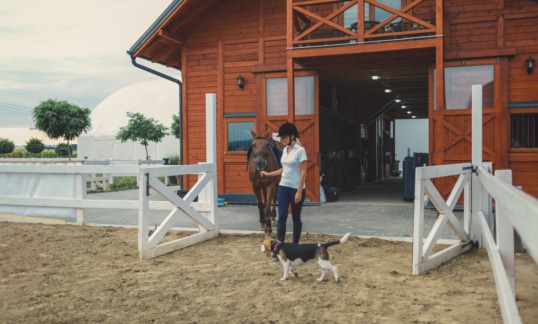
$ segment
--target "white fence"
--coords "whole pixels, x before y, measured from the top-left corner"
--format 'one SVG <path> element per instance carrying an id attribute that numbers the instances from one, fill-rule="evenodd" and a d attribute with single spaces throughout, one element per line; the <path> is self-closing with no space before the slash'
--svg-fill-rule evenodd
<path id="1" fill-rule="evenodd" d="M 39 165 L 8 163 L 0 165 L 0 177 L 8 178 L 8 184 L 15 188 L 22 178 L 30 178 L 27 187 L 37 186 L 43 189 L 36 194 L 30 190 L 11 190 L 8 186 L 0 196 L 0 208 L 23 207 L 26 214 L 49 209 L 75 210 L 77 224 L 85 225 L 84 209 L 91 208 L 118 209 L 138 209 L 138 250 L 142 259 L 152 258 L 220 235 L 216 217 L 217 203 L 216 150 L 216 94 L 206 94 L 206 163 L 191 165 L 88 165 L 65 163 L 50 165 L 37 162 Z M 138 200 L 102 200 L 86 199 L 86 178 L 88 174 L 136 175 L 139 183 L 139 193 Z M 164 243 L 160 243 L 173 224 L 181 216 L 188 217 L 197 223 L 200 231 L 190 236 Z M 157 178 L 162 177 L 193 174 L 198 176 L 198 180 L 183 198 L 179 197 L 176 192 L 169 189 Z M 149 237 L 149 209 L 154 210 L 170 210 L 169 214 Z M 153 188 L 159 194 L 167 201 L 149 201 L 149 188 Z M 67 178 L 68 190 L 58 190 L 58 179 Z M 198 201 L 193 203 L 194 197 L 198 197 Z"/>
<path id="2" fill-rule="evenodd" d="M 415 178 L 413 251 L 412 274 L 420 274 L 470 249 L 473 244 L 487 249 L 492 268 L 497 290 L 502 315 L 504 323 L 521 323 L 515 299 L 515 266 L 514 229 L 517 231 L 534 261 L 538 261 L 538 201 L 529 195 L 511 186 L 511 170 L 497 170 L 494 178 L 491 174 L 492 163 L 482 163 L 482 86 L 473 86 L 472 143 L 472 163 L 417 168 Z M 428 237 L 424 241 L 424 209 L 423 198 L 425 193 L 436 208 L 439 215 Z M 431 254 L 443 227 L 448 224 L 460 240 L 444 249 Z M 434 178 L 454 176 L 459 176 L 447 200 L 443 199 L 431 181 Z M 453 209 L 463 192 L 463 224 L 454 216 Z M 493 198 L 496 204 L 495 219 L 492 212 Z"/>

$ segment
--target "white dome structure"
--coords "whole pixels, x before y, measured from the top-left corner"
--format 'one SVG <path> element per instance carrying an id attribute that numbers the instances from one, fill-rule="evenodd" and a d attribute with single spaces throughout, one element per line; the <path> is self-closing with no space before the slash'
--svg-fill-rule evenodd
<path id="1" fill-rule="evenodd" d="M 147 118 L 153 118 L 169 129 L 173 121 L 173 115 L 179 114 L 179 93 L 178 84 L 164 79 L 159 79 L 152 81 L 137 83 L 121 89 L 112 94 L 102 101 L 91 113 L 92 130 L 88 133 L 79 136 L 78 141 L 77 155 L 79 159 L 100 160 L 146 160 L 146 154 L 144 146 L 138 142 L 128 141 L 124 143 L 114 138 L 121 127 L 127 126 L 129 119 L 126 112 L 140 113 Z M 166 135 L 160 143 L 151 142 L 148 146 L 148 154 L 152 160 L 159 160 L 174 155 L 179 155 L 180 145 L 179 140 L 172 135 Z"/>

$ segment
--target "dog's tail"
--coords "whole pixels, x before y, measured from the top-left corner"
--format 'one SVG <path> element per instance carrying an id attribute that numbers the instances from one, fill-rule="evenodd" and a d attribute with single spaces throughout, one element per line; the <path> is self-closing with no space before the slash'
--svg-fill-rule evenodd
<path id="1" fill-rule="evenodd" d="M 341 244 L 345 243 L 348 239 L 351 233 L 346 233 L 341 239 L 331 242 L 324 244 L 327 247 L 338 244 Z"/>

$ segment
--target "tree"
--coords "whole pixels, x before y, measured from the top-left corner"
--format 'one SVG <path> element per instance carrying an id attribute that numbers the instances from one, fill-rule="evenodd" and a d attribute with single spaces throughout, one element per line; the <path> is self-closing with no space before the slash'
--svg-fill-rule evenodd
<path id="1" fill-rule="evenodd" d="M 4 138 L 0 138 L 0 154 L 8 154 L 13 152 L 15 147 L 14 142 L 8 139 Z"/>
<path id="2" fill-rule="evenodd" d="M 26 143 L 25 147 L 28 152 L 36 154 L 40 154 L 45 148 L 43 141 L 37 138 L 31 137 Z"/>
<path id="3" fill-rule="evenodd" d="M 69 150 L 69 159 L 71 159 L 71 147 L 70 142 L 79 136 L 80 134 L 85 133 L 91 129 L 91 120 L 90 118 L 91 110 L 87 108 L 82 108 L 65 101 L 59 101 L 50 99 L 42 102 L 33 109 L 33 117 L 36 128 L 44 132 L 49 138 L 54 139 L 62 138 L 66 140 Z"/>
<path id="4" fill-rule="evenodd" d="M 143 114 L 137 113 L 127 112 L 127 116 L 129 117 L 128 125 L 124 127 L 120 127 L 119 131 L 116 135 L 116 139 L 120 140 L 123 143 L 129 140 L 138 141 L 145 147 L 146 155 L 146 160 L 150 159 L 147 146 L 148 146 L 149 142 L 153 142 L 157 143 L 162 141 L 162 140 L 167 134 L 168 128 L 152 118 L 146 118 Z"/>
<path id="5" fill-rule="evenodd" d="M 177 115 L 173 115 L 173 121 L 170 128 L 170 135 L 172 135 L 178 139 L 180 139 L 180 125 L 179 116 Z"/>

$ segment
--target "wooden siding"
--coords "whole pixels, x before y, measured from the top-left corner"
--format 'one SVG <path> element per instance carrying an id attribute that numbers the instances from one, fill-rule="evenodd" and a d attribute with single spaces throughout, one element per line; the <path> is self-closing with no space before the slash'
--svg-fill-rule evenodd
<path id="1" fill-rule="evenodd" d="M 254 114 L 254 118 L 243 119 L 247 121 L 255 121 L 255 131 L 266 131 L 259 113 L 263 107 L 263 91 L 261 73 L 275 71 L 286 71 L 285 22 L 286 7 L 284 1 L 273 2 L 259 1 L 229 1 L 218 6 L 199 23 L 193 26 L 182 52 L 184 59 L 183 65 L 184 101 L 183 111 L 184 135 L 184 162 L 188 164 L 205 161 L 205 125 L 201 123 L 205 118 L 205 93 L 211 92 L 217 94 L 217 159 L 218 193 L 251 193 L 252 191 L 246 168 L 246 152 L 227 152 L 226 122 L 225 115 L 231 116 L 241 113 Z M 237 78 L 239 74 L 244 79 L 244 89 L 237 87 Z M 184 185 L 190 187 L 196 182 L 196 177 L 189 177 Z M 233 121 L 242 121 L 238 117 Z"/>
<path id="2" fill-rule="evenodd" d="M 493 102 L 485 102 L 484 117 L 484 160 L 491 160 L 496 168 L 513 168 L 515 185 L 521 185 L 525 191 L 538 197 L 538 186 L 531 184 L 538 174 L 538 151 L 509 151 L 509 103 L 538 102 L 538 68 L 532 75 L 526 72 L 525 61 L 530 55 L 538 60 L 538 4 L 528 0 L 446 0 L 439 6 L 440 0 L 425 0 L 404 13 L 425 21 L 436 19 L 433 32 L 444 36 L 437 43 L 426 40 L 395 42 L 386 41 L 381 44 L 361 44 L 341 46 L 326 46 L 296 51 L 286 49 L 292 46 L 293 36 L 288 35 L 288 24 L 294 17 L 286 17 L 295 1 L 238 0 L 215 3 L 204 11 L 203 19 L 193 20 L 181 35 L 181 62 L 183 77 L 183 124 L 184 134 L 183 149 L 184 163 L 190 164 L 205 161 L 205 93 L 217 93 L 217 147 L 219 192 L 251 192 L 245 166 L 246 154 L 226 151 L 226 114 L 249 113 L 258 131 L 275 130 L 286 119 L 294 118 L 299 128 L 307 131 L 301 137 L 308 150 L 310 163 L 307 185 L 318 183 L 319 171 L 318 158 L 319 144 L 316 120 L 317 116 L 305 118 L 291 114 L 270 119 L 265 116 L 264 85 L 266 75 L 280 73 L 290 79 L 304 68 L 312 75 L 329 76 L 322 73 L 325 66 L 339 61 L 356 68 L 379 61 L 390 61 L 394 51 L 400 52 L 408 46 L 433 49 L 418 61 L 426 61 L 439 71 L 448 66 L 475 64 L 495 64 L 495 87 L 484 89 L 494 93 Z M 433 84 L 433 73 L 430 73 L 429 97 L 430 141 L 430 164 L 457 163 L 470 160 L 471 149 L 470 138 L 470 110 L 444 110 L 443 73 L 437 73 L 437 89 Z M 346 114 L 360 123 L 365 114 L 364 102 L 341 90 L 345 85 L 343 71 L 340 79 L 334 77 L 329 84 L 329 92 L 334 94 L 327 104 L 330 108 Z M 317 4 L 311 12 L 325 17 L 342 6 L 341 2 L 327 2 Z M 240 74 L 246 82 L 243 90 L 237 87 L 236 78 Z M 153 48 L 154 53 L 167 51 L 167 46 Z M 437 91 L 437 108 L 433 108 L 433 91 Z M 416 2 L 412 0 L 402 0 L 402 8 Z M 309 187 L 309 195 L 314 195 L 319 188 Z M 385 36 L 371 33 L 372 41 Z M 357 140 L 358 151 L 367 144 Z M 187 179 L 187 187 L 197 180 L 193 177 Z M 342 24 L 341 18 L 331 18 L 331 22 Z M 171 28 L 169 33 L 180 32 Z M 363 51 L 375 53 L 370 56 Z"/>
<path id="3" fill-rule="evenodd" d="M 538 174 L 538 153 L 528 152 L 524 153 L 514 152 L 509 153 L 509 103 L 538 101 L 538 84 L 535 74 L 527 74 L 524 61 L 531 55 L 535 57 L 538 53 L 538 27 L 536 23 L 538 19 L 538 4 L 524 0 L 506 1 L 482 0 L 475 1 L 449 0 L 444 2 L 445 20 L 444 56 L 448 65 L 454 66 L 457 59 L 462 66 L 470 63 L 479 64 L 489 57 L 495 66 L 495 87 L 483 91 L 494 91 L 493 103 L 484 102 L 483 129 L 483 161 L 493 161 L 495 169 L 512 168 L 514 185 L 522 186 L 524 191 L 538 197 L 538 185 L 531 184 Z M 430 129 L 433 136 L 431 147 L 434 152 L 433 160 L 435 164 L 457 163 L 470 160 L 471 145 L 470 140 L 471 132 L 470 111 L 450 111 L 438 106 L 437 111 L 430 110 Z M 451 180 L 446 180 L 446 188 L 450 184 Z"/>

